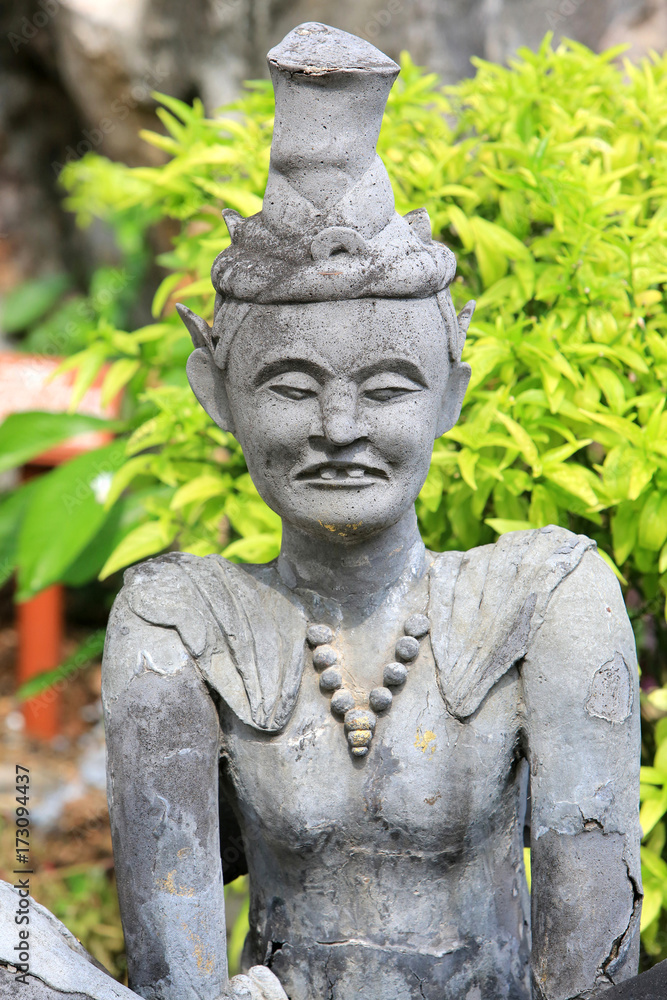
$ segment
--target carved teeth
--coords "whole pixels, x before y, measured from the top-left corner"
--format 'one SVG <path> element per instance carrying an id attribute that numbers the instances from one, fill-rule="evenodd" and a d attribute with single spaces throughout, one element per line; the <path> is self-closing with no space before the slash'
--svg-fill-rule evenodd
<path id="1" fill-rule="evenodd" d="M 319 474 L 320 478 L 329 481 L 337 479 L 354 478 L 363 478 L 365 474 L 365 469 L 358 467 L 344 467 L 340 466 L 332 468 L 327 466 L 319 470 Z"/>

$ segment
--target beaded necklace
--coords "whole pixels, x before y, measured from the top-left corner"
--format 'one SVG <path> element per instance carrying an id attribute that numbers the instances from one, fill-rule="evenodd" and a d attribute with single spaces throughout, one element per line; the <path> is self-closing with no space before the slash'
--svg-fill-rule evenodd
<path id="1" fill-rule="evenodd" d="M 383 685 L 372 689 L 368 696 L 368 708 L 361 708 L 356 705 L 354 696 L 350 690 L 344 687 L 341 671 L 338 666 L 339 654 L 331 644 L 335 634 L 329 626 L 321 624 L 310 625 L 305 635 L 312 650 L 312 659 L 315 669 L 322 672 L 320 676 L 320 688 L 323 693 L 331 695 L 331 711 L 343 722 L 349 747 L 354 758 L 367 756 L 376 726 L 377 715 L 386 711 L 392 703 L 394 695 L 392 689 L 398 689 L 405 683 L 408 673 L 407 665 L 415 660 L 420 650 L 420 643 L 430 631 L 430 623 L 426 614 L 413 614 L 404 622 L 404 635 L 398 639 L 395 648 L 396 660 L 386 664 L 383 671 Z"/>

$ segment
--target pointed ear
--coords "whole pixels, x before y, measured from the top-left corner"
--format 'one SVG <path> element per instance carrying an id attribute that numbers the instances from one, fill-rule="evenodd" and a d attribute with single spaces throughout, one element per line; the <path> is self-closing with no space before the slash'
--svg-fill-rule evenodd
<path id="1" fill-rule="evenodd" d="M 444 392 L 439 418 L 436 430 L 436 438 L 450 430 L 456 423 L 459 418 L 463 401 L 471 377 L 471 368 L 467 363 L 457 362 L 451 364 L 450 372 Z"/>
<path id="2" fill-rule="evenodd" d="M 188 330 L 195 348 L 206 347 L 212 347 L 211 329 L 206 321 L 183 304 L 177 303 L 175 308 Z"/>
<path id="3" fill-rule="evenodd" d="M 230 409 L 222 371 L 217 367 L 209 350 L 205 347 L 199 347 L 192 352 L 188 359 L 186 367 L 187 376 L 193 392 L 201 405 L 219 428 L 234 434 L 235 431 Z"/>
<path id="4" fill-rule="evenodd" d="M 475 300 L 469 300 L 458 314 L 457 319 L 459 329 L 463 336 L 464 342 L 476 305 Z"/>

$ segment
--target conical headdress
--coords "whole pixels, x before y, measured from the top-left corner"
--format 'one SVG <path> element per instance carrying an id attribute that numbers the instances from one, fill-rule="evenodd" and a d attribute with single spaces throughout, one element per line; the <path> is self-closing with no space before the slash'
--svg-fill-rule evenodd
<path id="1" fill-rule="evenodd" d="M 223 210 L 232 243 L 216 258 L 212 270 L 212 281 L 217 293 L 213 330 L 184 307 L 178 307 L 196 342 L 206 343 L 220 367 L 224 367 L 230 340 L 252 304 L 292 303 L 362 298 L 421 298 L 436 294 L 453 342 L 450 346 L 455 354 L 460 337 L 448 288 L 457 268 L 453 254 L 443 245 L 432 241 L 429 217 L 424 208 L 399 217 L 386 169 L 375 150 L 388 94 L 399 71 L 398 65 L 369 43 L 343 31 L 313 21 L 296 27 L 267 56 L 275 93 L 276 111 L 269 172 L 262 211 L 246 219 L 231 209 Z"/>
<path id="2" fill-rule="evenodd" d="M 389 91 L 400 68 L 371 44 L 340 30 L 317 23 L 306 23 L 293 30 L 267 56 L 276 97 L 276 112 L 269 175 L 261 213 L 247 219 L 228 209 L 224 213 L 233 242 L 213 264 L 212 281 L 221 296 L 254 303 L 301 302 L 364 297 L 425 297 L 448 286 L 455 273 L 455 258 L 445 246 L 433 242 L 425 209 L 402 218 L 395 211 L 393 193 L 384 165 L 376 153 L 376 144 Z"/>

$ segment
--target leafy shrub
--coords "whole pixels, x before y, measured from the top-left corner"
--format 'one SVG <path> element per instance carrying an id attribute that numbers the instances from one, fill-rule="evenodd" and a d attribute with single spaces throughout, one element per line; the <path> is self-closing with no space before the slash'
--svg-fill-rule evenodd
<path id="1" fill-rule="evenodd" d="M 597 55 L 570 41 L 553 50 L 549 36 L 536 54 L 523 49 L 508 68 L 478 61 L 476 76 L 444 91 L 404 56 L 403 71 L 391 95 L 378 149 L 391 175 L 400 213 L 426 205 L 436 237 L 452 246 L 460 267 L 452 292 L 458 307 L 472 296 L 479 301 L 464 355 L 474 371 L 460 424 L 435 444 L 432 467 L 417 504 L 423 536 L 432 549 L 469 548 L 512 529 L 556 523 L 590 534 L 620 577 L 632 606 L 644 668 L 662 685 L 660 658 L 667 646 L 662 611 L 667 590 L 667 318 L 664 313 L 667 157 L 667 59 L 656 57 L 637 66 L 614 64 L 620 49 Z M 236 441 L 213 426 L 187 388 L 183 366 L 191 345 L 172 308 L 177 298 L 208 318 L 212 315 L 211 261 L 229 240 L 218 209 L 226 205 L 247 215 L 260 210 L 269 159 L 273 106 L 269 83 L 251 83 L 231 116 L 208 121 L 201 108 L 162 96 L 165 135 L 143 134 L 169 157 L 164 167 L 130 169 L 91 154 L 62 172 L 70 207 L 84 224 L 94 215 L 110 221 L 130 218 L 142 232 L 165 213 L 177 226 L 172 249 L 158 259 L 168 273 L 153 300 L 154 324 L 129 333 L 104 322 L 70 364 L 78 369 L 78 397 L 106 362 L 108 394 L 124 387 L 127 436 L 103 457 L 115 475 L 105 481 L 105 512 L 71 560 L 30 560 L 25 529 L 36 494 L 3 520 L 18 534 L 19 576 L 23 595 L 70 573 L 79 560 L 79 581 L 98 570 L 105 576 L 173 545 L 198 554 L 221 551 L 232 560 L 264 561 L 278 552 L 280 525 L 255 492 Z M 667 722 L 646 727 L 642 817 L 646 825 L 644 945 L 650 961 L 667 955 L 667 870 L 664 853 L 667 800 Z M 647 717 L 667 716 L 667 689 L 643 696 Z M 49 524 L 46 498 L 60 496 L 55 472 L 40 484 L 41 511 Z M 39 544 L 58 548 L 62 503 L 51 521 L 54 539 Z M 100 481 L 92 459 L 81 473 L 89 484 Z"/>

